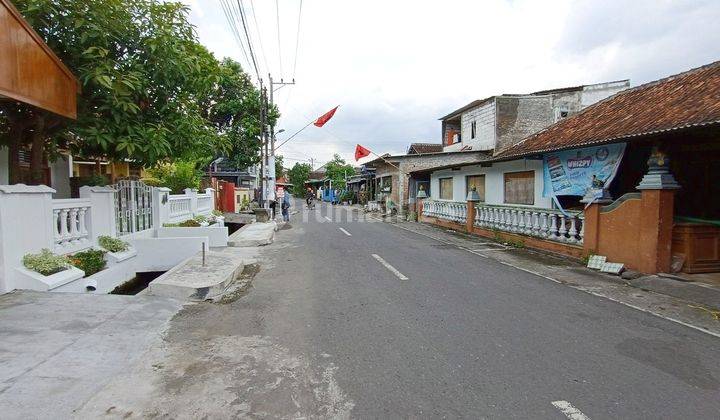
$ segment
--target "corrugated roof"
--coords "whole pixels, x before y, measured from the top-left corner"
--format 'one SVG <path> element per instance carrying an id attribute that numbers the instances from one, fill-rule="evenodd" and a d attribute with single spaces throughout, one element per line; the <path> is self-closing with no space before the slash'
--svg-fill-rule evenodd
<path id="1" fill-rule="evenodd" d="M 525 139 L 519 143 L 498 154 L 497 158 L 518 157 L 533 154 L 588 145 L 632 140 L 640 137 L 664 132 L 720 123 L 720 60 L 710 64 L 675 75 L 622 91 L 604 100 L 592 105 L 575 115 L 567 118 Z"/>
<path id="2" fill-rule="evenodd" d="M 443 150 L 443 145 L 440 143 L 411 143 L 408 149 L 408 154 L 420 154 L 442 152 Z"/>

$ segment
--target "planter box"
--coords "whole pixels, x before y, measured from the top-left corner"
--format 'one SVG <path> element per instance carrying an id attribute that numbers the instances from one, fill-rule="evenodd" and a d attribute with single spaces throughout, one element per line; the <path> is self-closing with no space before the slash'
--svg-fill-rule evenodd
<path id="1" fill-rule="evenodd" d="M 106 256 L 106 260 L 109 265 L 113 265 L 124 261 L 134 257 L 137 255 L 137 250 L 130 246 L 127 250 L 119 252 L 114 253 L 107 250 Z"/>
<path id="2" fill-rule="evenodd" d="M 210 248 L 211 247 L 223 247 L 227 246 L 228 236 L 228 227 L 221 227 L 215 224 L 205 227 L 162 227 L 157 229 L 157 237 L 160 238 L 187 237 L 204 237 L 208 238 Z"/>
<path id="3" fill-rule="evenodd" d="M 82 270 L 71 266 L 70 268 L 48 276 L 43 275 L 34 271 L 29 270 L 24 267 L 16 267 L 16 281 L 14 287 L 17 289 L 25 289 L 45 291 L 53 290 L 66 284 L 83 278 L 85 274 Z"/>

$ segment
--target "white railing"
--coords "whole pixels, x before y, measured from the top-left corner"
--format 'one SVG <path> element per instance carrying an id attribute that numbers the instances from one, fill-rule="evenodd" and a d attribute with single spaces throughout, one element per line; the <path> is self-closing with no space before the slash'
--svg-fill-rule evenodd
<path id="1" fill-rule="evenodd" d="M 210 214 L 214 208 L 213 197 L 211 194 L 197 194 L 197 214 L 206 215 Z"/>
<path id="2" fill-rule="evenodd" d="M 90 239 L 91 235 L 89 231 L 90 223 L 90 216 L 92 207 L 90 199 L 53 199 L 53 230 L 55 253 L 64 254 L 75 252 L 89 247 L 93 244 Z"/>
<path id="3" fill-rule="evenodd" d="M 583 213 L 568 211 L 564 214 L 558 210 L 523 207 L 498 206 L 479 204 L 476 207 L 474 226 L 481 227 L 536 237 L 559 242 L 574 244 L 582 244 L 584 235 L 584 226 Z"/>
<path id="4" fill-rule="evenodd" d="M 168 195 L 168 204 L 169 208 L 168 212 L 169 222 L 173 222 L 182 221 L 193 218 L 193 214 L 191 204 L 191 197 L 184 194 L 177 195 Z"/>
<path id="5" fill-rule="evenodd" d="M 425 216 L 434 217 L 440 219 L 461 223 L 465 223 L 467 216 L 467 204 L 463 202 L 427 200 L 423 202 L 423 207 L 422 214 Z"/>

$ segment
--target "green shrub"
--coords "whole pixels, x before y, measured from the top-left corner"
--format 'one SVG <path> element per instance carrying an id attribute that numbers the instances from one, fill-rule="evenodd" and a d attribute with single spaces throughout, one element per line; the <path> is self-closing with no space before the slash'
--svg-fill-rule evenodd
<path id="1" fill-rule="evenodd" d="M 171 189 L 173 194 L 182 194 L 186 188 L 199 189 L 202 172 L 196 170 L 194 162 L 188 162 L 178 161 L 178 162 L 162 164 L 148 171 L 151 177 L 160 181 L 160 185 Z"/>
<path id="2" fill-rule="evenodd" d="M 100 246 L 108 251 L 113 253 L 126 251 L 129 247 L 128 243 L 119 239 L 104 235 L 98 237 L 98 242 Z"/>
<path id="3" fill-rule="evenodd" d="M 53 254 L 49 249 L 42 249 L 40 253 L 34 254 L 26 254 L 23 258 L 23 265 L 28 269 L 39 273 L 43 275 L 48 276 L 67 269 L 71 266 L 70 262 L 67 257 Z"/>
<path id="4" fill-rule="evenodd" d="M 223 216 L 223 212 L 217 209 L 214 209 L 212 212 L 213 215 L 216 216 Z"/>
<path id="5" fill-rule="evenodd" d="M 85 272 L 85 277 L 90 276 L 102 270 L 106 267 L 106 262 L 104 258 L 106 251 L 102 250 L 91 249 L 79 252 L 70 257 L 71 264 Z"/>
<path id="6" fill-rule="evenodd" d="M 87 178 L 84 185 L 91 186 L 106 186 L 110 183 L 107 177 L 103 175 L 97 174 L 93 174 Z"/>
<path id="7" fill-rule="evenodd" d="M 163 184 L 161 180 L 153 177 L 148 177 L 146 178 L 142 178 L 141 181 L 148 186 L 159 187 L 163 186 Z"/>
<path id="8" fill-rule="evenodd" d="M 200 222 L 196 220 L 192 219 L 190 219 L 179 223 L 178 226 L 181 227 L 198 227 L 200 226 Z"/>
<path id="9" fill-rule="evenodd" d="M 182 222 L 176 223 L 167 223 L 163 224 L 163 227 L 200 227 L 200 222 L 199 222 L 195 219 L 189 219 Z M 205 217 L 203 216 L 197 216 L 200 217 Z"/>

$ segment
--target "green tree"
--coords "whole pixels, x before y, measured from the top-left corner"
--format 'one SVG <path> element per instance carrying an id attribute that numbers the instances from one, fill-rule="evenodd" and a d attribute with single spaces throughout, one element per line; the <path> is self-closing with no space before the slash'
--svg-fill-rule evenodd
<path id="1" fill-rule="evenodd" d="M 276 155 L 275 158 L 275 174 L 276 178 L 281 178 L 284 174 L 284 169 L 283 156 L 281 155 Z"/>
<path id="2" fill-rule="evenodd" d="M 262 124 L 261 117 L 262 101 L 261 94 L 251 81 L 249 76 L 243 71 L 240 64 L 226 57 L 219 65 L 218 82 L 210 94 L 203 103 L 203 108 L 207 110 L 207 116 L 217 130 L 224 138 L 227 147 L 226 154 L 236 167 L 243 168 L 259 162 L 259 153 L 261 146 Z M 268 114 L 268 124 L 274 124 L 277 120 L 279 114 L 276 108 L 271 108 Z"/>
<path id="3" fill-rule="evenodd" d="M 349 164 L 337 154 L 335 154 L 332 160 L 325 165 L 326 171 L 326 176 L 332 180 L 334 189 L 335 187 L 340 189 L 345 187 L 345 178 L 355 174 L 353 166 Z"/>
<path id="4" fill-rule="evenodd" d="M 33 27 L 80 80 L 82 92 L 78 100 L 78 120 L 70 121 L 36 111 L 20 120 L 36 119 L 35 125 L 28 130 L 33 136 L 19 136 L 27 143 L 32 143 L 33 156 L 39 156 L 38 164 L 47 153 L 45 146 L 69 147 L 73 153 L 86 158 L 103 157 L 114 159 L 130 159 L 149 166 L 163 160 L 177 158 L 192 159 L 212 157 L 217 149 L 230 149 L 227 140 L 209 122 L 201 107 L 221 79 L 219 63 L 197 40 L 195 30 L 188 20 L 188 8 L 182 4 L 155 0 L 15 0 L 16 6 Z"/>
<path id="5" fill-rule="evenodd" d="M 155 167 L 148 170 L 154 185 L 170 188 L 173 194 L 182 194 L 186 188 L 199 189 L 202 172 L 197 170 L 193 162 L 181 161 L 160 164 Z"/>
<path id="6" fill-rule="evenodd" d="M 293 193 L 297 196 L 303 196 L 305 188 L 304 187 L 304 183 L 309 179 L 309 175 L 312 170 L 311 164 L 306 163 L 296 163 L 288 172 L 289 181 L 293 184 Z"/>

